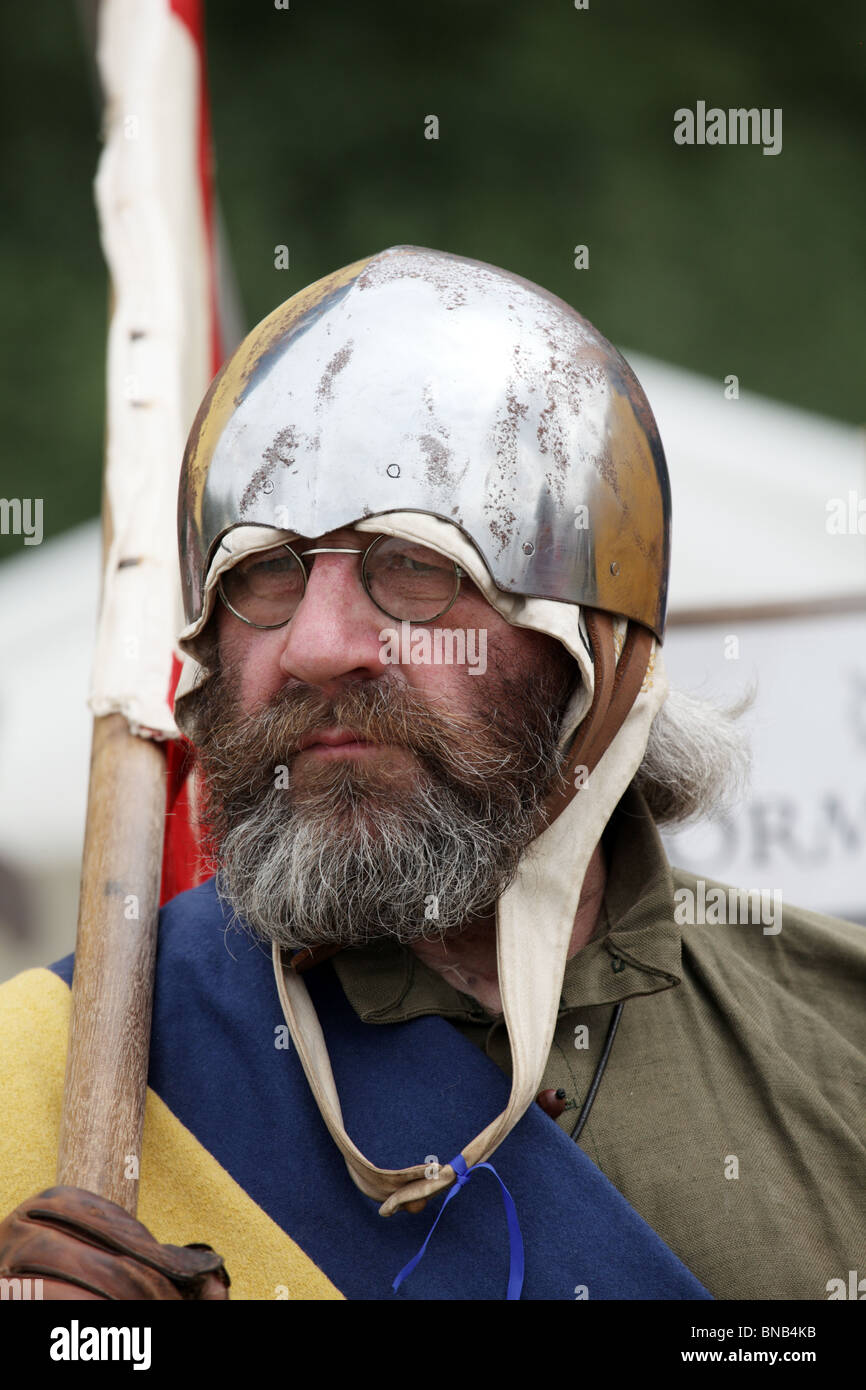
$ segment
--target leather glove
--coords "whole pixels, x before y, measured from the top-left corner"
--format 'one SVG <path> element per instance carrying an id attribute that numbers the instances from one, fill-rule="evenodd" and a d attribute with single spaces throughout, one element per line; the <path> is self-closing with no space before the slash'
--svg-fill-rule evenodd
<path id="1" fill-rule="evenodd" d="M 144 1226 L 115 1203 L 77 1187 L 52 1187 L 17 1206 L 0 1225 L 0 1276 L 42 1277 L 44 1300 L 82 1299 L 127 1300 L 228 1300 L 230 1280 L 221 1257 L 208 1245 L 194 1244 L 183 1247 L 159 1244 Z"/>

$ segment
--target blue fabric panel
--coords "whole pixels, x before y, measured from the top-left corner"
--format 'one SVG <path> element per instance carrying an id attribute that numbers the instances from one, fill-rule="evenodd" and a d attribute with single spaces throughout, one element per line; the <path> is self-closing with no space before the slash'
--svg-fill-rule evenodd
<path id="1" fill-rule="evenodd" d="M 232 927 L 211 880 L 171 901 L 161 913 L 149 1085 L 265 1212 L 294 1239 L 349 1299 L 504 1299 L 508 1276 L 509 1244 L 500 1188 L 490 1172 L 475 1172 L 444 1213 L 424 1259 L 394 1295 L 391 1281 L 422 1244 L 443 1199 L 437 1197 L 423 1212 L 380 1218 L 377 1203 L 358 1192 L 318 1112 L 294 1049 L 275 1046 L 284 1022 L 267 949 Z M 425 1161 L 430 1154 L 445 1164 L 505 1107 L 509 1081 L 485 1055 L 442 1018 L 426 1017 L 402 1024 L 368 1025 L 358 1019 L 327 962 L 305 975 L 325 1034 L 349 1134 L 365 1155 L 380 1166 L 397 1168 Z M 577 1287 L 585 1285 L 590 1299 L 709 1299 L 707 1292 L 573 1141 L 535 1105 L 491 1159 L 515 1200 L 526 1252 L 525 1299 L 574 1300 Z M 72 957 L 51 967 L 69 983 Z"/>

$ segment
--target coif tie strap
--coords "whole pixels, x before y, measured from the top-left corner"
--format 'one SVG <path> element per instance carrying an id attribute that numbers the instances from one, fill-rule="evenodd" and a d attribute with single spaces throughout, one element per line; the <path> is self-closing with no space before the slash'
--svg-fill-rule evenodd
<path id="1" fill-rule="evenodd" d="M 396 1291 L 400 1285 L 417 1266 L 424 1255 L 438 1223 L 450 1201 L 467 1182 L 472 1173 L 483 1167 L 493 1173 L 501 1187 L 508 1228 L 510 1248 L 510 1266 L 506 1300 L 515 1301 L 520 1299 L 524 1277 L 524 1246 L 514 1201 L 508 1189 L 494 1167 L 488 1162 L 480 1162 L 468 1167 L 462 1154 L 458 1154 L 449 1165 L 457 1175 L 456 1182 L 448 1192 L 437 1216 L 420 1250 L 399 1273 L 394 1280 L 392 1288 Z"/>

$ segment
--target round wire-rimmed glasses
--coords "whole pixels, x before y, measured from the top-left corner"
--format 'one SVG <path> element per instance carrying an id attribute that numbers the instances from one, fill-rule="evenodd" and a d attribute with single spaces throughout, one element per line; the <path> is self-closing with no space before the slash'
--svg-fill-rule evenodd
<path id="1" fill-rule="evenodd" d="M 395 537 L 379 536 L 365 549 L 346 547 L 314 547 L 297 553 L 288 542 L 247 556 L 220 576 L 217 587 L 222 602 L 238 619 L 255 628 L 272 629 L 288 625 L 303 598 L 308 579 L 305 557 L 326 553 L 361 555 L 361 580 L 368 597 L 387 617 L 399 622 L 430 623 L 443 616 L 456 602 L 464 572 L 455 562 L 422 545 Z"/>

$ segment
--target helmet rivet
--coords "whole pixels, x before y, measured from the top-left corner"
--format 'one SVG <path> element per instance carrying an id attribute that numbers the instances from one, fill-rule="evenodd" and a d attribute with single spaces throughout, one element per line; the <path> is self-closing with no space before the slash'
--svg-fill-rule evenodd
<path id="1" fill-rule="evenodd" d="M 272 480 L 267 479 L 262 482 L 262 492 L 268 494 L 274 491 L 274 484 Z"/>
<path id="2" fill-rule="evenodd" d="M 400 467 L 396 464 L 392 464 L 387 467 L 387 473 L 389 477 L 395 478 L 400 476 Z"/>
<path id="3" fill-rule="evenodd" d="M 522 550 L 525 555 L 530 556 L 534 553 L 535 548 L 532 542 L 527 541 L 523 543 Z"/>
<path id="4" fill-rule="evenodd" d="M 619 563 L 614 561 L 610 563 L 610 572 L 614 577 L 618 575 L 620 571 Z"/>

